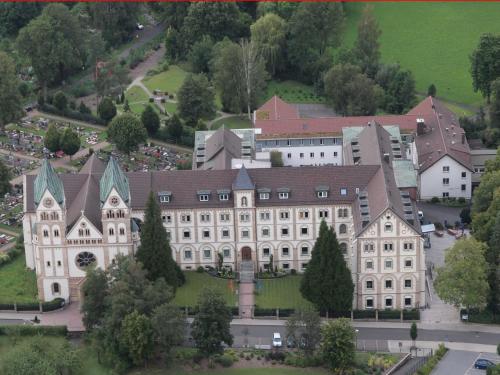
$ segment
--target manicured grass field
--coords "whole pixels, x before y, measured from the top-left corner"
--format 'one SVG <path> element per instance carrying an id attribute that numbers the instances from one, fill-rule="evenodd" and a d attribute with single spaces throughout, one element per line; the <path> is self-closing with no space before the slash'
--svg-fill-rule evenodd
<path id="1" fill-rule="evenodd" d="M 225 127 L 231 129 L 237 129 L 250 128 L 252 125 L 250 121 L 247 116 L 230 116 L 232 117 L 223 118 L 214 122 L 211 127 L 211 130 L 215 130 L 219 128 L 224 124 Z"/>
<path id="2" fill-rule="evenodd" d="M 285 101 L 291 103 L 324 103 L 324 98 L 317 95 L 312 87 L 295 81 L 284 81 L 280 82 L 274 81 L 269 81 L 265 94 L 260 100 L 260 104 L 262 104 L 276 94 Z"/>
<path id="3" fill-rule="evenodd" d="M 185 272 L 186 278 L 186 282 L 182 287 L 177 289 L 174 303 L 180 306 L 195 306 L 197 303 L 198 297 L 202 290 L 206 287 L 213 290 L 217 290 L 221 292 L 225 298 L 228 306 L 237 306 L 237 296 L 234 292 L 237 290 L 238 286 L 236 281 L 229 280 L 213 277 L 205 273 L 200 273 L 192 271 L 190 272 Z M 232 285 L 232 291 L 231 288 L 231 283 Z"/>
<path id="4" fill-rule="evenodd" d="M 299 288 L 302 276 L 298 275 L 293 276 L 288 276 L 281 278 L 259 280 L 256 289 L 258 293 L 255 300 L 256 305 L 260 308 L 296 308 L 308 305 L 310 303 L 301 296 Z"/>
<path id="5" fill-rule="evenodd" d="M 0 266 L 0 303 L 23 303 L 38 301 L 37 294 L 36 279 L 35 272 L 26 270 L 25 259 L 24 254 L 16 258 L 13 262 Z"/>
<path id="6" fill-rule="evenodd" d="M 150 77 L 146 77 L 143 81 L 144 85 L 152 92 L 156 89 L 166 92 L 171 93 L 176 93 L 179 89 L 188 73 L 176 65 L 171 65 L 168 70 L 159 74 Z"/>
<path id="7" fill-rule="evenodd" d="M 419 92 L 426 93 L 429 85 L 433 82 L 437 88 L 437 96 L 462 103 L 477 105 L 483 101 L 481 95 L 473 92 L 469 70 L 470 68 L 469 56 L 476 47 L 481 34 L 488 32 L 500 34 L 500 4 L 480 2 L 419 2 L 383 3 L 371 3 L 382 31 L 380 39 L 382 58 L 383 62 L 393 62 L 411 70 L 416 78 L 416 85 Z M 345 43 L 348 47 L 353 44 L 357 35 L 357 26 L 364 3 L 344 3 L 347 17 Z"/>

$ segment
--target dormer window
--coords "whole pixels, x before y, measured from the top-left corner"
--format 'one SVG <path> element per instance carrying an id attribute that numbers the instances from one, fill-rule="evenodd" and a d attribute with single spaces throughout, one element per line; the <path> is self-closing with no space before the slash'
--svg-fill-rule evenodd
<path id="1" fill-rule="evenodd" d="M 290 189 L 286 188 L 281 188 L 276 191 L 278 191 L 278 195 L 279 199 L 289 199 Z"/>
<path id="2" fill-rule="evenodd" d="M 346 196 L 347 194 L 347 188 L 341 188 L 340 191 L 340 195 L 342 196 Z"/>
<path id="3" fill-rule="evenodd" d="M 217 191 L 219 198 L 219 200 L 222 201 L 228 201 L 229 199 L 230 194 L 230 190 L 219 190 Z"/>
<path id="4" fill-rule="evenodd" d="M 318 198 L 326 198 L 328 197 L 329 187 L 330 186 L 317 186 L 315 190 Z"/>
<path id="5" fill-rule="evenodd" d="M 201 190 L 197 192 L 198 198 L 200 202 L 204 202 L 209 201 L 210 195 L 210 191 L 205 190 Z"/>
<path id="6" fill-rule="evenodd" d="M 328 196 L 328 191 L 318 191 L 317 194 L 318 198 L 327 198 Z"/>
<path id="7" fill-rule="evenodd" d="M 279 199 L 288 199 L 289 197 L 289 193 L 285 192 L 281 192 L 280 194 L 279 192 Z"/>
<path id="8" fill-rule="evenodd" d="M 169 203 L 171 199 L 171 192 L 163 191 L 157 193 L 159 197 L 160 203 Z"/>
<path id="9" fill-rule="evenodd" d="M 268 200 L 270 198 L 270 194 L 268 193 L 259 193 L 259 199 L 262 200 Z"/>

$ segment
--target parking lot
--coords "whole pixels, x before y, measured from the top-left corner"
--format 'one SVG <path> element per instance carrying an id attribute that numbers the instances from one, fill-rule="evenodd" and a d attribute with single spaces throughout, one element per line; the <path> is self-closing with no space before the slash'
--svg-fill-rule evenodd
<path id="1" fill-rule="evenodd" d="M 450 350 L 440 362 L 432 373 L 432 375 L 483 375 L 487 374 L 485 370 L 474 369 L 474 364 L 477 359 L 482 358 L 487 359 L 495 363 L 500 363 L 500 356 L 495 354 L 453 350 Z"/>

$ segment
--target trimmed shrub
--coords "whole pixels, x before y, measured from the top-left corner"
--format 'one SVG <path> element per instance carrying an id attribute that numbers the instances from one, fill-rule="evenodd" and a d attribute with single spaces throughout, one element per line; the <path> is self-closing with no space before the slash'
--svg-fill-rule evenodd
<path id="1" fill-rule="evenodd" d="M 270 351 L 272 352 L 267 352 L 265 356 L 266 360 L 282 362 L 286 361 L 285 360 L 286 356 L 285 352 L 279 351 Z"/>
<path id="2" fill-rule="evenodd" d="M 393 320 L 400 319 L 401 317 L 401 311 L 399 310 L 380 310 L 378 313 L 378 319 L 381 320 L 387 319 L 388 320 Z"/>
<path id="3" fill-rule="evenodd" d="M 414 310 L 403 310 L 403 320 L 412 320 L 412 321 L 416 320 L 420 320 L 420 310 L 416 309 L 412 309 Z"/>
<path id="4" fill-rule="evenodd" d="M 432 199 L 430 201 L 431 203 L 436 204 L 440 202 L 439 198 L 437 197 L 432 197 Z"/>
<path id="5" fill-rule="evenodd" d="M 233 364 L 233 359 L 230 355 L 224 354 L 223 355 L 216 357 L 215 361 L 223 367 L 231 367 Z"/>
<path id="6" fill-rule="evenodd" d="M 65 300 L 62 298 L 57 298 L 51 301 L 42 303 L 42 311 L 45 312 L 53 311 L 62 308 L 65 304 Z"/>
<path id="7" fill-rule="evenodd" d="M 263 308 L 255 307 L 254 312 L 254 316 L 276 316 L 276 309 L 268 308 Z"/>
<path id="8" fill-rule="evenodd" d="M 196 271 L 196 272 L 200 273 L 204 273 L 205 271 L 205 270 L 203 266 L 199 266 Z"/>
<path id="9" fill-rule="evenodd" d="M 0 310 L 6 310 L 13 311 L 15 309 L 15 305 L 13 304 L 0 304 Z"/>
<path id="10" fill-rule="evenodd" d="M 7 336 L 15 335 L 26 336 L 33 336 L 37 335 L 48 336 L 66 336 L 68 332 L 66 326 L 50 326 L 28 325 L 10 325 L 6 326 L 0 326 L 0 335 Z"/>
<path id="11" fill-rule="evenodd" d="M 353 314 L 354 319 L 375 319 L 376 315 L 375 311 L 373 310 L 355 310 L 354 309 Z"/>
<path id="12" fill-rule="evenodd" d="M 39 303 L 37 302 L 33 302 L 31 303 L 18 303 L 17 306 L 17 310 L 20 311 L 39 311 L 40 307 Z"/>

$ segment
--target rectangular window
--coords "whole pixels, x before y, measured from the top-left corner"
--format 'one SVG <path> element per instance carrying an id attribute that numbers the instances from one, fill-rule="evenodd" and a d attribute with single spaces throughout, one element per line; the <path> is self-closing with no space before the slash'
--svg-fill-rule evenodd
<path id="1" fill-rule="evenodd" d="M 249 237 L 249 233 L 248 229 L 243 229 L 241 233 L 242 238 L 247 238 Z"/>
<path id="2" fill-rule="evenodd" d="M 305 211 L 299 211 L 299 219 L 307 219 L 309 216 L 309 211 L 303 210 Z"/>
<path id="3" fill-rule="evenodd" d="M 170 201 L 170 196 L 166 195 L 160 195 L 160 202 L 163 203 L 169 203 Z"/>
<path id="4" fill-rule="evenodd" d="M 51 262 L 49 261 L 46 262 L 48 268 L 49 267 L 51 266 Z"/>
<path id="5" fill-rule="evenodd" d="M 287 211 L 281 211 L 280 214 L 280 219 L 284 220 L 289 219 L 289 212 Z"/>
<path id="6" fill-rule="evenodd" d="M 220 201 L 228 201 L 229 199 L 229 194 L 225 193 L 221 193 L 223 194 L 219 194 L 219 197 Z"/>
<path id="7" fill-rule="evenodd" d="M 443 181 L 443 185 L 449 185 L 449 178 L 443 178 L 442 183 Z"/>
<path id="8" fill-rule="evenodd" d="M 301 249 L 301 255 L 303 256 L 307 256 L 309 254 L 309 250 L 308 247 L 304 246 Z"/>
<path id="9" fill-rule="evenodd" d="M 268 200 L 270 195 L 268 194 L 270 193 L 260 193 L 259 195 L 259 199 L 262 200 Z"/>
<path id="10" fill-rule="evenodd" d="M 393 244 L 391 243 L 385 243 L 384 246 L 384 251 L 392 251 L 393 249 Z"/>
<path id="11" fill-rule="evenodd" d="M 334 157 L 337 157 L 338 156 L 338 152 L 334 152 Z"/>
<path id="12" fill-rule="evenodd" d="M 262 231 L 262 236 L 264 237 L 268 237 L 270 233 L 269 228 L 263 228 Z"/>
<path id="13" fill-rule="evenodd" d="M 289 256 L 289 248 L 287 247 L 283 247 L 282 250 L 282 256 Z"/>
<path id="14" fill-rule="evenodd" d="M 388 269 L 392 269 L 392 260 L 386 260 L 385 263 L 385 268 Z"/>
<path id="15" fill-rule="evenodd" d="M 184 259 L 192 259 L 192 254 L 191 250 L 185 250 L 184 253 Z"/>
<path id="16" fill-rule="evenodd" d="M 282 228 L 281 231 L 281 235 L 284 236 L 288 236 L 289 232 L 288 228 Z"/>
<path id="17" fill-rule="evenodd" d="M 199 197 L 199 201 L 208 201 L 209 199 L 209 195 L 205 194 L 200 194 Z"/>
<path id="18" fill-rule="evenodd" d="M 307 263 L 302 263 L 301 265 L 301 269 L 305 270 L 307 267 Z"/>
<path id="19" fill-rule="evenodd" d="M 261 212 L 260 215 L 260 219 L 265 221 L 270 220 L 270 213 L 268 212 Z"/>
<path id="20" fill-rule="evenodd" d="M 289 160 L 292 156 L 292 154 L 290 153 L 289 154 L 288 152 L 287 157 Z"/>
<path id="21" fill-rule="evenodd" d="M 374 250 L 374 245 L 371 243 L 367 243 L 369 244 L 364 244 L 364 251 L 367 252 L 373 252 Z"/>
<path id="22" fill-rule="evenodd" d="M 392 280 L 386 280 L 385 283 L 385 288 L 388 289 L 392 289 Z"/>
<path id="23" fill-rule="evenodd" d="M 270 253 L 270 249 L 268 248 L 263 248 L 263 256 L 265 257 L 269 257 Z"/>
<path id="24" fill-rule="evenodd" d="M 183 238 L 185 239 L 189 239 L 190 237 L 190 231 L 188 230 L 184 230 L 183 233 Z"/>
<path id="25" fill-rule="evenodd" d="M 450 167 L 448 166 L 444 166 L 442 167 L 443 173 L 449 173 Z"/>
<path id="26" fill-rule="evenodd" d="M 164 215 L 163 217 L 162 215 L 163 222 L 167 223 L 171 223 L 172 220 L 171 215 Z"/>
<path id="27" fill-rule="evenodd" d="M 288 270 L 290 267 L 291 266 L 287 263 L 283 263 L 283 269 Z"/>
<path id="28" fill-rule="evenodd" d="M 347 194 L 347 188 L 341 188 L 340 191 L 340 195 L 342 196 L 346 196 Z"/>
<path id="29" fill-rule="evenodd" d="M 366 261 L 365 266 L 366 269 L 368 269 L 372 270 L 373 268 L 373 261 Z"/>
<path id="30" fill-rule="evenodd" d="M 466 191 L 466 184 L 462 184 L 461 187 L 461 191 Z"/>
<path id="31" fill-rule="evenodd" d="M 119 234 L 123 236 L 124 234 L 125 236 L 125 229 L 123 228 L 119 228 Z"/>
<path id="32" fill-rule="evenodd" d="M 191 216 L 189 215 L 181 215 L 181 222 L 187 223 L 191 222 Z"/>
<path id="33" fill-rule="evenodd" d="M 288 199 L 289 195 L 289 193 L 284 192 L 280 192 L 282 193 L 279 193 L 279 199 Z"/>
<path id="34" fill-rule="evenodd" d="M 367 282 L 366 280 L 366 289 L 373 289 L 373 282 L 372 280 L 368 280 Z"/>
<path id="35" fill-rule="evenodd" d="M 314 153 L 311 152 L 310 154 L 310 158 L 314 158 Z"/>
<path id="36" fill-rule="evenodd" d="M 462 172 L 461 175 L 462 178 L 466 178 L 467 174 L 466 172 Z"/>
<path id="37" fill-rule="evenodd" d="M 405 260 L 405 267 L 407 268 L 411 268 L 412 266 L 412 260 L 408 259 L 409 260 Z"/>
<path id="38" fill-rule="evenodd" d="M 250 219 L 250 215 L 247 213 L 244 213 L 240 214 L 240 221 L 243 222 L 248 222 Z"/>
<path id="39" fill-rule="evenodd" d="M 318 198 L 327 198 L 328 196 L 328 192 L 326 191 L 318 191 L 317 194 Z"/>
<path id="40" fill-rule="evenodd" d="M 448 198 L 449 196 L 449 192 L 443 192 L 442 195 L 443 198 Z"/>
<path id="41" fill-rule="evenodd" d="M 324 158 L 325 155 L 324 152 L 320 152 L 320 157 L 323 158 Z"/>
<path id="42" fill-rule="evenodd" d="M 405 297 L 404 302 L 405 302 L 405 306 L 407 307 L 411 307 L 412 305 L 412 298 L 410 297 Z"/>
<path id="43" fill-rule="evenodd" d="M 200 220 L 203 222 L 209 222 L 210 220 L 210 214 L 201 214 L 200 216 Z"/>
<path id="44" fill-rule="evenodd" d="M 412 286 L 412 280 L 410 279 L 405 279 L 404 284 L 405 288 L 411 288 Z"/>
<path id="45" fill-rule="evenodd" d="M 222 237 L 224 238 L 228 238 L 229 236 L 229 230 L 227 229 L 223 229 L 222 232 Z"/>
<path id="46" fill-rule="evenodd" d="M 328 210 L 319 210 L 319 218 L 328 218 Z"/>
<path id="47" fill-rule="evenodd" d="M 203 253 L 204 258 L 207 259 L 211 258 L 211 250 L 204 250 Z"/>
<path id="48" fill-rule="evenodd" d="M 203 238 L 208 239 L 206 238 L 210 238 L 210 231 L 208 229 L 204 229 L 206 230 L 203 230 Z"/>
<path id="49" fill-rule="evenodd" d="M 387 308 L 391 308 L 392 306 L 392 298 L 386 298 L 385 301 L 385 305 Z"/>
<path id="50" fill-rule="evenodd" d="M 306 227 L 302 227 L 301 230 L 301 235 L 307 235 L 308 233 L 308 228 Z"/>
<path id="51" fill-rule="evenodd" d="M 366 299 L 366 303 L 365 305 L 367 309 L 372 309 L 373 307 L 373 300 L 372 298 L 368 298 Z"/>
<path id="52" fill-rule="evenodd" d="M 413 250 L 413 243 L 404 243 L 403 247 L 405 251 L 406 250 Z"/>
<path id="53" fill-rule="evenodd" d="M 230 220 L 230 218 L 229 214 L 225 213 L 221 213 L 223 214 L 220 214 L 220 221 L 222 222 L 226 222 Z"/>
<path id="54" fill-rule="evenodd" d="M 299 157 L 300 155 L 300 158 L 304 158 L 304 153 L 300 153 Z"/>
<path id="55" fill-rule="evenodd" d="M 61 263 L 61 261 L 57 261 L 57 265 L 59 268 L 62 264 Z"/>
<path id="56" fill-rule="evenodd" d="M 230 258 L 231 256 L 230 257 L 231 253 L 230 255 L 230 249 L 224 248 L 223 251 L 223 258 Z"/>

